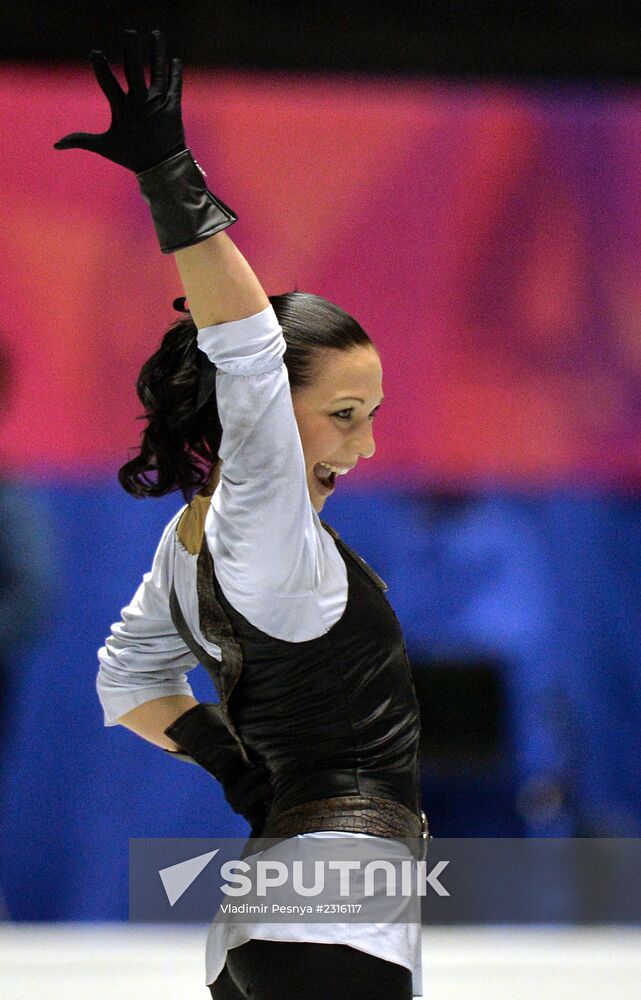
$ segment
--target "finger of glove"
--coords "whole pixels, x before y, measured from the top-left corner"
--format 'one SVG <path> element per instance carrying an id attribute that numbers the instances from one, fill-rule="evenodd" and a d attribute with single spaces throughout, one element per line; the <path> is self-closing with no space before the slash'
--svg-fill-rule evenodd
<path id="1" fill-rule="evenodd" d="M 179 58 L 172 59 L 168 91 L 168 96 L 173 102 L 180 103 L 182 92 L 183 64 Z"/>
<path id="2" fill-rule="evenodd" d="M 167 80 L 168 71 L 166 57 L 166 46 L 165 41 L 160 31 L 152 31 L 152 60 L 151 83 L 149 91 L 149 96 L 164 96 Z"/>
<path id="3" fill-rule="evenodd" d="M 79 132 L 73 133 L 63 137 L 54 144 L 55 149 L 62 150 L 76 148 L 83 149 L 94 152 L 101 153 L 101 148 L 103 136 L 100 135 Z"/>
<path id="4" fill-rule="evenodd" d="M 124 68 L 130 94 L 137 98 L 146 96 L 147 87 L 144 68 L 141 55 L 139 37 L 137 31 L 128 29 L 125 33 L 124 62 Z"/>
<path id="5" fill-rule="evenodd" d="M 125 95 L 117 80 L 113 74 L 108 64 L 104 53 L 98 50 L 93 50 L 90 54 L 90 58 L 96 78 L 113 111 L 120 106 L 124 100 Z"/>

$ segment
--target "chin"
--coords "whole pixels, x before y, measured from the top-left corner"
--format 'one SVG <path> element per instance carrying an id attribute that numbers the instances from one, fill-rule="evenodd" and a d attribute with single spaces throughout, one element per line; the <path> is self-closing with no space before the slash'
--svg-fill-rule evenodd
<path id="1" fill-rule="evenodd" d="M 325 505 L 326 497 L 320 497 L 310 492 L 310 500 L 313 508 L 317 514 L 321 514 L 320 513 Z"/>

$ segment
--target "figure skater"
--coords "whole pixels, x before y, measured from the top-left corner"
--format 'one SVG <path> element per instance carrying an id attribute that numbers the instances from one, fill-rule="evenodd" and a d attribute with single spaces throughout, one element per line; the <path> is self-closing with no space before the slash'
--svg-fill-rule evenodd
<path id="1" fill-rule="evenodd" d="M 125 34 L 125 93 L 99 50 L 90 54 L 96 78 L 111 107 L 112 123 L 104 134 L 73 133 L 56 142 L 55 149 L 89 149 L 134 173 L 150 210 L 162 252 L 174 254 L 186 299 L 179 306 L 188 312 L 173 324 L 141 371 L 136 388 L 148 419 L 138 455 L 120 469 L 119 482 L 135 497 L 159 496 L 179 489 L 187 502 L 165 528 L 149 572 L 99 653 L 98 691 L 108 725 L 121 724 L 169 753 L 196 762 L 221 782 L 229 803 L 250 822 L 252 835 L 293 842 L 300 857 L 313 837 L 427 838 L 427 824 L 420 805 L 418 763 L 419 712 L 402 635 L 380 577 L 318 517 L 340 478 L 374 453 L 373 421 L 383 398 L 381 360 L 368 335 L 349 314 L 317 295 L 295 292 L 269 297 L 226 231 L 237 216 L 207 189 L 205 177 L 186 145 L 181 114 L 182 66 L 177 58 L 168 63 L 162 33 L 152 32 L 151 78 L 148 86 L 136 31 Z M 404 1000 L 420 994 L 420 925 L 254 924 L 232 948 L 223 931 L 208 943 L 207 982 L 214 1000 L 355 1000 Z M 219 694 L 219 703 L 197 703 L 184 673 L 199 662 L 210 672 Z"/>

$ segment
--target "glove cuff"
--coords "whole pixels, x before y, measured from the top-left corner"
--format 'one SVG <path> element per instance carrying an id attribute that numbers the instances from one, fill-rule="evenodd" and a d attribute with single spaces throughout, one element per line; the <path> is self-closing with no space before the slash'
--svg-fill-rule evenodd
<path id="1" fill-rule="evenodd" d="M 257 831 L 262 828 L 273 797 L 273 792 L 268 771 L 264 764 L 256 765 L 248 762 L 238 738 L 230 732 L 222 715 L 219 703 L 199 703 L 186 711 L 165 729 L 164 733 L 177 743 L 181 750 L 175 751 L 163 748 L 167 754 L 187 762 L 196 763 L 221 783 L 226 800 L 234 811 L 245 817 L 252 828 L 252 836 L 257 836 Z"/>
<path id="2" fill-rule="evenodd" d="M 136 175 L 143 197 L 150 207 L 161 250 L 165 254 L 199 243 L 232 225 L 237 219 L 236 214 L 207 189 L 204 173 L 193 158 L 190 150 L 184 149 L 161 163 Z"/>
<path id="3" fill-rule="evenodd" d="M 221 764 L 225 765 L 232 749 L 236 755 L 239 751 L 232 743 L 231 737 L 222 717 L 219 704 L 202 702 L 188 709 L 164 730 L 164 734 L 170 737 L 180 747 L 180 751 L 168 751 L 182 759 L 190 758 L 215 776 L 219 776 Z"/>

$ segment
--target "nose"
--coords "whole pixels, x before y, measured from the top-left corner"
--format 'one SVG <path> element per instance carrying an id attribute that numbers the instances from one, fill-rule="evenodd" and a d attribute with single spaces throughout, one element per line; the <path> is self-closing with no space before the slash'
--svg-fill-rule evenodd
<path id="1" fill-rule="evenodd" d="M 356 437 L 356 442 L 359 456 L 365 458 L 370 458 L 374 455 L 376 448 L 373 432 L 373 427 L 371 422 L 366 422 L 358 431 Z"/>

